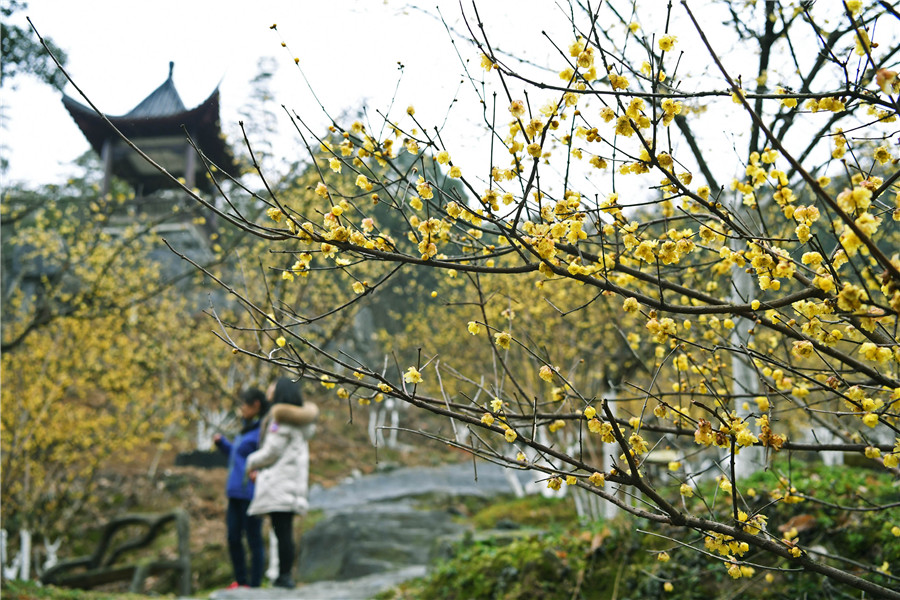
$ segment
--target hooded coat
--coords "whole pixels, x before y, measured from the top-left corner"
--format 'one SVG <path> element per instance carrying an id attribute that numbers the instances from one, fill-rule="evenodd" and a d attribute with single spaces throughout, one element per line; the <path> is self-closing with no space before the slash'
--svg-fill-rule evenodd
<path id="1" fill-rule="evenodd" d="M 285 404 L 274 404 L 260 427 L 260 448 L 247 457 L 247 471 L 258 470 L 255 486 L 255 494 L 247 512 L 252 516 L 277 512 L 287 512 L 303 514 L 308 510 L 309 440 L 315 432 L 314 421 L 318 414 L 318 407 L 310 402 L 300 406 Z"/>

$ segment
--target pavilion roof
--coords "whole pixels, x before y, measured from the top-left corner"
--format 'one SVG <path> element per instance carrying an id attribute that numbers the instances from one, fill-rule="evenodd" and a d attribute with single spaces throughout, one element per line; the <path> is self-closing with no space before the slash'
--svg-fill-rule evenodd
<path id="1" fill-rule="evenodd" d="M 175 87 L 172 78 L 172 63 L 170 63 L 169 76 L 163 83 L 129 112 L 120 116 L 106 115 L 110 122 L 127 137 L 133 141 L 151 138 L 171 138 L 181 140 L 186 144 L 186 134 L 190 135 L 203 154 L 221 170 L 232 173 L 236 170 L 236 162 L 221 132 L 219 117 L 219 91 L 217 87 L 206 100 L 194 108 L 187 110 Z M 117 143 L 119 138 L 102 117 L 89 107 L 64 94 L 63 104 L 89 142 L 93 150 L 102 156 L 105 143 L 109 140 Z M 162 173 L 150 174 L 137 172 L 130 161 L 113 159 L 113 171 L 115 175 L 143 188 L 145 192 L 173 186 Z M 199 188 L 210 187 L 203 173 L 202 161 L 198 160 L 198 175 L 196 179 Z"/>

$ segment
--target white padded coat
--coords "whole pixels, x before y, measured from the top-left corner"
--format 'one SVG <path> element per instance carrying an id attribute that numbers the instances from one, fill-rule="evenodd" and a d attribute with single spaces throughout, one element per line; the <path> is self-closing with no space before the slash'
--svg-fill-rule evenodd
<path id="1" fill-rule="evenodd" d="M 305 513 L 308 509 L 309 441 L 315 430 L 314 421 L 318 414 L 318 407 L 310 402 L 300 406 L 281 404 L 273 405 L 260 427 L 260 448 L 248 456 L 246 466 L 248 472 L 258 470 L 254 496 L 248 509 L 248 514 L 257 515 L 279 512 Z"/>

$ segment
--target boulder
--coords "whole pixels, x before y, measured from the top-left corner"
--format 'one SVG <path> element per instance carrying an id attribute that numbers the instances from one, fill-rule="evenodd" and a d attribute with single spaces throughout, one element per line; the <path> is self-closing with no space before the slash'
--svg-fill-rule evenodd
<path id="1" fill-rule="evenodd" d="M 303 535 L 300 546 L 298 576 L 301 581 L 346 580 L 415 566 L 428 564 L 437 540 L 463 535 L 465 528 L 453 521 L 449 513 L 435 510 L 425 511 L 417 510 L 406 504 L 389 503 L 385 504 L 373 504 L 347 511 L 330 514 Z"/>

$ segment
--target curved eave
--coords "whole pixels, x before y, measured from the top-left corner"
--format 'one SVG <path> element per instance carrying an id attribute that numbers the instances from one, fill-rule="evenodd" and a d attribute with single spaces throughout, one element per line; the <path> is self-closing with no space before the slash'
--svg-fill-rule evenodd
<path id="1" fill-rule="evenodd" d="M 207 99 L 195 108 L 162 116 L 137 118 L 125 116 L 108 116 L 109 121 L 129 139 L 170 136 L 185 137 L 185 130 L 191 136 L 196 144 L 211 161 L 227 172 L 236 172 L 236 163 L 230 149 L 222 138 L 219 117 L 219 92 L 218 87 Z M 90 108 L 78 102 L 67 95 L 63 95 L 63 104 L 87 139 L 95 152 L 102 156 L 104 143 L 109 139 L 117 139 L 116 134 L 103 119 Z"/>

